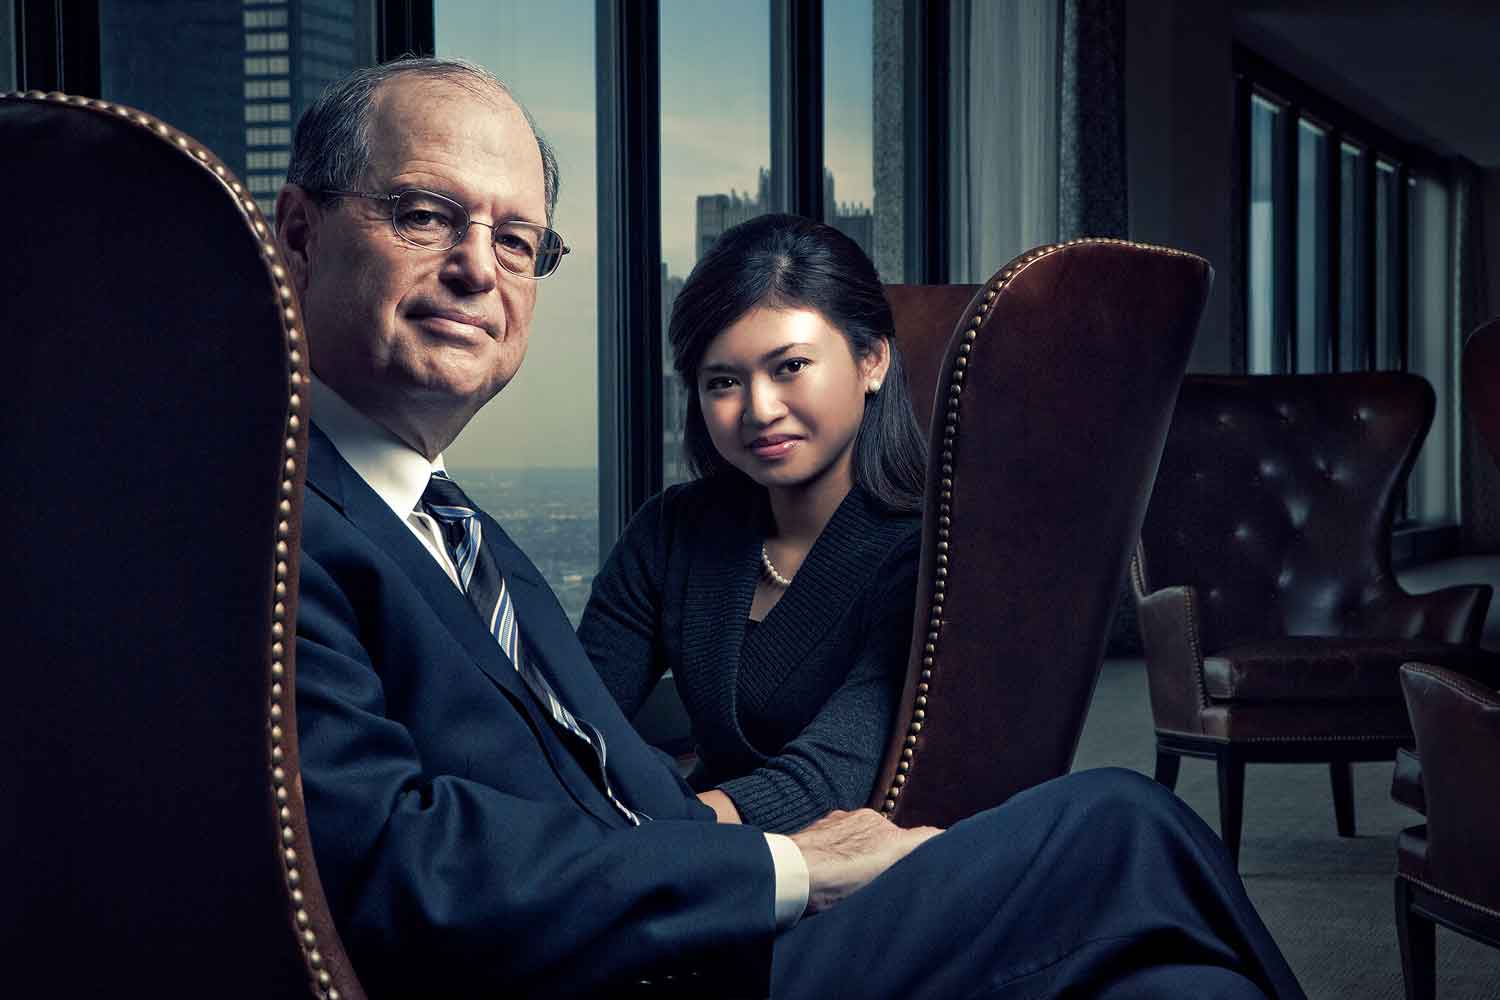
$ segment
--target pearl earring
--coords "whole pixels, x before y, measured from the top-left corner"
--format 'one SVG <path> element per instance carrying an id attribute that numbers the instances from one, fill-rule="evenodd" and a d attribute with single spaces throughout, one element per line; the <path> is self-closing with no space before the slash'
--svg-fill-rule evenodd
<path id="1" fill-rule="evenodd" d="M 868 391 L 873 394 L 879 392 L 883 383 L 878 380 L 873 380 L 869 383 L 869 387 Z"/>

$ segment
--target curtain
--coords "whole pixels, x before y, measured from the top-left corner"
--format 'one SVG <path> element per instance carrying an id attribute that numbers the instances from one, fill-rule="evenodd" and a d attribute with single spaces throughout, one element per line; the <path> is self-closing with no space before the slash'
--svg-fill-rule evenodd
<path id="1" fill-rule="evenodd" d="M 1128 235 L 1125 141 L 1125 24 L 1123 0 L 1064 0 L 1061 42 L 1061 68 L 1059 102 L 1059 157 L 1058 226 L 1060 239 L 1093 236 L 1124 238 Z"/>
<path id="2" fill-rule="evenodd" d="M 953 0 L 950 153 L 951 262 L 949 280 L 956 283 L 981 283 L 1013 257 L 1034 246 L 1057 239 L 1059 0 Z"/>

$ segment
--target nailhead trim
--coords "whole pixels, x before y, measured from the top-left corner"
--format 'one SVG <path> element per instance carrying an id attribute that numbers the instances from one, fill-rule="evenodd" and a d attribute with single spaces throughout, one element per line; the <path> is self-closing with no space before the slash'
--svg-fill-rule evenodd
<path id="1" fill-rule="evenodd" d="M 1398 873 L 1398 877 L 1407 881 L 1448 900 L 1478 911 L 1492 917 L 1500 918 L 1500 912 L 1433 885 L 1428 882 L 1404 873 Z"/>
<path id="2" fill-rule="evenodd" d="M 301 348 L 302 336 L 296 324 L 297 314 L 290 304 L 294 297 L 269 228 L 256 203 L 230 169 L 210 150 L 150 115 L 122 104 L 56 92 L 35 91 L 0 93 L 0 102 L 17 101 L 69 105 L 126 120 L 154 135 L 213 176 L 231 196 L 257 242 L 278 302 L 286 303 L 280 314 L 289 362 L 289 390 L 280 501 L 278 511 L 274 593 L 269 698 L 267 708 L 272 797 L 277 804 L 284 875 L 313 992 L 327 1000 L 339 1000 L 339 991 L 333 988 L 308 912 L 302 904 L 300 861 L 293 846 L 295 835 L 287 776 L 283 767 L 286 735 L 280 724 L 285 710 L 285 639 L 287 611 L 284 602 L 287 588 L 291 503 L 298 457 L 296 435 L 303 419 L 300 388 L 309 376 Z"/>
<path id="3" fill-rule="evenodd" d="M 904 739 L 900 764 L 886 791 L 880 810 L 883 815 L 891 815 L 916 762 L 916 751 L 924 744 L 919 735 L 929 722 L 926 712 L 933 676 L 937 669 L 943 620 L 942 613 L 949 569 L 953 486 L 957 473 L 955 459 L 963 383 L 978 336 L 1000 293 L 1031 264 L 1066 248 L 1083 245 L 1122 245 L 1176 256 L 1191 257 L 1196 256 L 1179 250 L 1114 238 L 1082 238 L 1039 247 L 1011 261 L 995 275 L 969 319 L 961 324 L 963 341 L 948 376 L 946 391 L 939 395 L 944 414 L 938 499 L 938 545 L 932 586 L 927 605 L 927 631 L 923 649 L 915 707 Z"/>

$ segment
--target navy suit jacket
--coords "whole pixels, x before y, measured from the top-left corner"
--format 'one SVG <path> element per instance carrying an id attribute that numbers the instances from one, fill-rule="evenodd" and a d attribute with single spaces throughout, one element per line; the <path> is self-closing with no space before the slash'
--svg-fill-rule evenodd
<path id="1" fill-rule="evenodd" d="M 661 756 L 639 738 L 598 679 L 558 602 L 534 566 L 488 516 L 483 534 L 509 584 L 526 650 L 569 708 L 605 733 L 611 783 L 626 804 L 654 818 L 633 828 L 607 801 L 567 740 L 536 702 L 473 608 L 411 532 L 314 427 L 302 524 L 296 674 L 300 766 L 319 873 L 356 969 L 371 995 L 438 995 L 512 991 L 530 996 L 609 992 L 612 984 L 667 972 L 708 968 L 754 990 L 769 982 L 774 923 L 774 871 L 762 833 L 752 828 L 716 824 Z"/>

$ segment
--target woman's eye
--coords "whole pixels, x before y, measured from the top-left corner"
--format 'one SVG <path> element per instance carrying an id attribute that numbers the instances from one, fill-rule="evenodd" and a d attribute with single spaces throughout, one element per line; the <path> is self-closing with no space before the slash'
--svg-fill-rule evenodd
<path id="1" fill-rule="evenodd" d="M 810 362 L 808 360 L 799 358 L 792 358 L 783 362 L 780 366 L 780 371 L 790 374 L 795 374 L 807 367 Z"/>
<path id="2" fill-rule="evenodd" d="M 718 376 L 707 380 L 704 387 L 706 392 L 714 392 L 724 390 L 733 387 L 733 379 L 726 376 Z"/>

